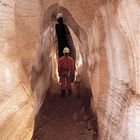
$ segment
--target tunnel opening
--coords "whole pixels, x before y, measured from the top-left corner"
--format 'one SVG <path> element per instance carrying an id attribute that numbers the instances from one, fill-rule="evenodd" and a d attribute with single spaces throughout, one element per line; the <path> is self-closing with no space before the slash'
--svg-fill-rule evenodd
<path id="1" fill-rule="evenodd" d="M 84 75 L 81 77 L 83 81 L 87 81 L 85 83 L 85 85 L 89 85 L 87 84 L 88 78 L 87 71 L 85 71 L 86 67 L 88 66 L 87 57 L 88 53 L 88 49 L 87 36 L 85 32 L 76 22 L 65 8 L 58 5 L 59 4 L 54 4 L 47 9 L 44 15 L 43 26 L 44 32 L 43 30 L 38 44 L 37 53 L 35 54 L 35 58 L 33 62 L 31 73 L 31 86 L 34 92 L 35 90 L 36 92 L 36 85 L 38 84 L 37 82 L 40 76 L 44 74 L 45 75 L 44 69 L 46 69 L 48 75 L 46 77 L 46 83 L 48 83 L 46 89 L 50 86 L 49 85 L 50 78 L 53 78 L 58 80 L 57 69 L 57 44 L 56 44 L 54 35 L 55 31 L 53 27 L 54 25 L 54 20 L 56 16 L 56 10 L 58 13 L 58 9 L 57 7 L 59 6 L 59 11 L 61 10 L 64 15 L 65 15 L 64 18 L 67 22 L 70 28 L 70 31 L 72 35 L 73 40 L 75 40 L 74 43 L 75 51 L 79 53 L 76 53 L 76 73 L 79 75 Z M 52 10 L 54 11 L 50 12 L 50 9 Z M 34 93 L 35 96 L 38 93 Z M 40 92 L 47 91 L 45 90 L 44 90 Z M 47 22 L 46 23 L 46 18 L 47 18 Z M 40 79 L 43 80 L 45 79 Z M 46 66 L 47 64 L 47 68 Z"/>
<path id="2" fill-rule="evenodd" d="M 57 66 L 57 54 L 56 45 L 54 42 L 53 33 L 55 32 L 53 29 L 54 24 L 50 24 L 51 25 L 46 26 L 46 27 L 41 36 L 39 46 L 37 53 L 37 60 L 35 60 L 33 65 L 32 72 L 31 72 L 33 77 L 34 76 L 31 82 L 38 81 L 34 79 L 34 77 L 38 78 L 40 77 L 36 77 L 36 73 L 38 75 L 44 72 L 45 65 L 47 64 L 50 67 L 47 67 L 46 71 L 49 71 L 48 75 L 46 76 L 47 80 L 44 85 L 47 84 L 50 86 L 45 87 L 43 91 L 41 96 L 39 91 L 36 92 L 36 87 L 31 87 L 34 91 L 35 99 L 37 103 L 36 108 L 35 106 L 35 111 L 37 115 L 36 117 L 34 134 L 32 139 L 38 139 L 45 140 L 47 137 L 46 133 L 42 135 L 41 133 L 46 129 L 49 124 L 46 124 L 46 128 L 41 129 L 42 131 L 40 131 L 41 125 L 46 123 L 42 120 L 47 121 L 47 116 L 49 116 L 48 112 L 46 109 L 50 110 L 52 103 L 60 105 L 60 99 L 58 99 L 59 92 L 60 90 L 59 88 Z M 85 69 L 88 64 L 87 63 L 87 56 L 88 52 L 87 41 L 86 33 L 84 31 L 75 21 L 67 10 L 63 7 L 59 7 L 59 11 L 63 12 L 64 15 L 69 15 L 66 19 L 66 21 L 70 21 L 69 25 L 70 27 L 70 31 L 72 35 L 76 52 L 76 77 L 75 81 L 72 86 L 72 91 L 74 94 L 68 99 L 68 104 L 72 106 L 71 110 L 74 110 L 74 106 L 70 103 L 70 101 L 74 103 L 72 104 L 77 104 L 77 108 L 82 111 L 83 109 L 82 120 L 78 123 L 82 123 L 82 127 L 87 127 L 81 132 L 86 134 L 82 136 L 81 135 L 79 132 L 79 136 L 83 137 L 83 136 L 86 137 L 90 135 L 93 138 L 97 138 L 98 128 L 97 119 L 96 114 L 93 113 L 91 109 L 91 101 L 92 95 L 87 73 Z M 46 16 L 49 12 L 52 22 L 53 23 L 54 17 L 56 17 L 56 13 L 54 11 L 50 14 L 50 10 L 48 10 L 49 8 L 46 10 L 49 11 L 45 13 L 45 18 L 50 16 Z M 77 114 L 76 112 L 71 112 L 73 113 L 72 118 L 72 120 L 77 120 L 77 116 L 79 115 L 77 110 Z M 40 69 L 36 70 L 35 66 L 37 62 L 40 66 Z M 51 6 L 51 10 L 53 6 L 56 8 L 59 5 L 55 5 Z M 61 100 L 62 104 L 66 100 Z M 55 111 L 60 115 L 58 111 L 59 109 Z M 37 85 L 34 83 L 32 83 L 33 86 Z M 62 110 L 67 108 L 62 108 L 61 111 Z M 44 86 L 42 85 L 38 84 L 40 85 L 39 86 Z M 87 134 L 86 130 L 88 130 Z M 44 117 L 45 119 L 41 118 Z M 57 11 L 58 13 L 58 8 Z"/>

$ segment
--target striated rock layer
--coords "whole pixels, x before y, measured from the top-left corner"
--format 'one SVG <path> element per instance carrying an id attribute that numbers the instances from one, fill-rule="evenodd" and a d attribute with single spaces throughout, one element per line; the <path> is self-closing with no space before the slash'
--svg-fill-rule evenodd
<path id="1" fill-rule="evenodd" d="M 76 62 L 77 72 L 81 75 L 81 79 L 84 85 L 91 86 L 93 97 L 91 106 L 96 114 L 97 114 L 99 127 L 99 140 L 139 140 L 139 135 L 140 127 L 139 123 L 140 113 L 139 101 L 140 87 L 140 39 L 139 41 L 140 33 L 140 2 L 137 0 L 79 0 L 75 1 L 61 0 L 15 0 L 17 1 L 9 0 L 6 1 L 2 0 L 0 3 L 0 35 L 1 33 L 0 40 L 1 51 L 0 55 L 1 67 L 0 71 L 1 75 L 0 88 L 1 92 L 0 97 L 0 101 L 1 105 L 0 110 L 0 134 L 1 140 L 29 140 L 31 139 L 34 127 L 34 119 L 45 97 L 46 91 L 50 85 L 51 80 L 57 81 L 57 58 L 56 54 L 57 50 L 56 40 L 54 27 L 56 14 L 61 11 L 64 15 L 65 23 L 69 26 L 76 48 L 77 58 Z"/>

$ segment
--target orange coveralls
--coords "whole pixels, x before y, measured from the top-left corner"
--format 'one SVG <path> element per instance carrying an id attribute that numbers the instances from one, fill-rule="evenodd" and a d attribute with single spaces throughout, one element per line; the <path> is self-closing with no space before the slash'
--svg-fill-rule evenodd
<path id="1" fill-rule="evenodd" d="M 68 56 L 64 56 L 60 57 L 58 65 L 58 70 L 60 78 L 61 88 L 61 90 L 66 90 L 66 89 L 70 90 L 71 88 L 71 78 L 74 71 L 74 61 L 72 57 Z"/>

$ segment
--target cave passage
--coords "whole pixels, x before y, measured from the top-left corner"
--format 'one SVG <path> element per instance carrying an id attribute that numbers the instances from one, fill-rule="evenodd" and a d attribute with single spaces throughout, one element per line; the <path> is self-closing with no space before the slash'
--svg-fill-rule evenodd
<path id="1" fill-rule="evenodd" d="M 140 13 L 140 0 L 2 0 L 0 3 L 0 15 L 1 19 L 0 26 L 0 53 L 0 93 L 0 140 L 29 140 L 33 139 L 48 140 L 63 140 L 96 139 L 98 133 L 98 140 L 140 140 Z M 60 90 L 57 86 L 51 85 L 54 77 L 57 82 L 59 79 L 58 74 L 57 55 L 58 51 L 57 42 L 55 31 L 56 19 L 56 15 L 61 12 L 64 16 L 64 23 L 68 26 L 75 48 L 75 64 L 76 68 L 75 75 L 80 75 L 81 81 L 79 91 L 76 88 L 77 83 L 72 85 L 72 95 L 65 98 L 60 98 Z M 87 110 L 82 111 L 87 102 Z M 77 97 L 80 90 L 81 98 Z M 92 109 L 96 116 L 89 110 Z M 88 98 L 84 97 L 84 95 L 89 95 Z M 92 90 L 92 96 L 89 96 Z M 89 105 L 91 101 L 91 106 Z"/>
<path id="2" fill-rule="evenodd" d="M 81 38 L 80 37 L 85 35 L 85 33 L 80 27 L 79 25 L 74 28 L 70 28 L 72 35 L 67 27 L 67 34 L 60 32 L 64 36 L 60 36 L 60 40 L 62 40 L 62 44 L 59 44 L 59 38 L 58 41 L 59 57 L 62 55 L 63 49 L 67 45 L 69 44 L 70 54 L 70 56 L 74 58 L 75 62 L 76 72 L 76 76 L 80 75 L 80 82 L 76 78 L 74 83 L 72 83 L 72 96 L 67 96 L 63 98 L 60 97 L 60 87 L 58 81 L 58 77 L 56 76 L 57 70 L 56 57 L 53 56 L 57 54 L 54 48 L 57 46 L 53 47 L 52 46 L 52 50 L 47 47 L 51 41 L 47 40 L 49 36 L 48 30 L 45 30 L 41 37 L 42 37 L 42 42 L 40 43 L 39 54 L 45 50 L 41 51 L 40 48 L 44 48 L 48 54 L 44 53 L 44 65 L 47 66 L 49 58 L 46 58 L 46 56 L 49 56 L 51 51 L 52 51 L 52 69 L 54 69 L 50 71 L 51 75 L 50 86 L 47 91 L 46 96 L 41 108 L 37 114 L 35 121 L 35 126 L 34 133 L 32 139 L 35 140 L 92 140 L 96 140 L 98 132 L 97 117 L 93 113 L 91 106 L 92 93 L 89 85 L 88 77 L 87 73 L 84 68 L 86 67 L 85 62 L 87 65 L 86 56 L 87 51 L 86 47 L 87 41 L 85 36 L 84 41 L 80 43 Z M 64 43 L 63 38 L 67 38 L 68 43 Z M 75 28 L 80 32 L 76 36 Z M 42 69 L 44 70 L 44 76 L 47 70 Z M 41 60 L 38 64 L 42 64 Z M 38 92 L 38 96 L 40 96 L 40 92 Z M 71 23 L 74 20 L 70 20 Z M 41 43 L 45 41 L 45 44 Z M 41 86 L 45 87 L 45 84 Z M 71 24 L 74 25 L 74 23 Z M 62 46 L 63 43 L 63 48 Z M 35 81 L 37 80 L 32 80 Z"/>
<path id="3" fill-rule="evenodd" d="M 47 95 L 43 104 L 36 119 L 35 126 L 34 134 L 32 140 L 96 140 L 97 138 L 97 121 L 90 108 L 90 103 L 91 93 L 90 89 L 88 89 L 84 87 L 80 87 L 78 83 L 74 83 L 72 86 L 72 95 L 70 96 L 66 95 L 64 99 L 60 97 L 59 89 L 54 92 L 51 91 L 51 87 L 47 92 Z M 79 95 L 79 91 L 80 93 L 80 98 Z"/>

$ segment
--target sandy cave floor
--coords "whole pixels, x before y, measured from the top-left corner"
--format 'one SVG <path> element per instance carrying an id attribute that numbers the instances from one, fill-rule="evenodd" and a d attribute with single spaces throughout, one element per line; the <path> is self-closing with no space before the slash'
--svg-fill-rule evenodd
<path id="1" fill-rule="evenodd" d="M 87 119 L 89 115 L 86 113 L 84 113 L 84 106 L 82 102 L 83 102 L 81 96 L 79 99 L 76 95 L 67 96 L 63 98 L 58 94 L 52 94 L 54 95 L 49 94 L 51 95 L 45 99 L 44 104 L 43 104 L 38 116 L 37 115 L 36 121 L 34 135 L 32 139 L 33 140 L 96 140 L 97 138 L 97 124 L 95 119 L 93 119 L 94 117 Z"/>

